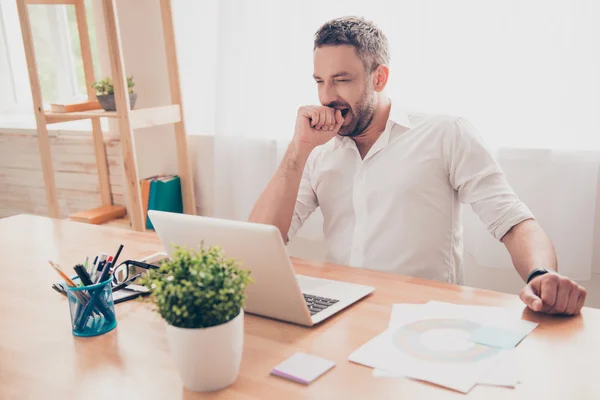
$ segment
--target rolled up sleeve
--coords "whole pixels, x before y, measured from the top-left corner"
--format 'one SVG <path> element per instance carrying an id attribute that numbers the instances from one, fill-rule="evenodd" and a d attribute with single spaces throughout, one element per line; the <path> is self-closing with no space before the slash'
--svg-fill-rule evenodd
<path id="1" fill-rule="evenodd" d="M 314 160 L 314 151 L 309 158 L 304 168 L 300 184 L 297 198 L 288 235 L 288 240 L 292 238 L 318 206 L 318 202 L 317 197 L 311 182 L 311 167 Z"/>
<path id="2" fill-rule="evenodd" d="M 469 122 L 458 117 L 454 122 L 454 126 L 445 138 L 447 140 L 444 155 L 449 174 L 450 183 L 458 193 L 459 200 L 464 204 L 471 204 L 472 208 L 490 232 L 497 240 L 501 240 L 508 231 L 514 226 L 525 220 L 534 218 L 534 216 L 526 205 L 520 201 L 508 183 L 504 174 L 475 129 Z"/>

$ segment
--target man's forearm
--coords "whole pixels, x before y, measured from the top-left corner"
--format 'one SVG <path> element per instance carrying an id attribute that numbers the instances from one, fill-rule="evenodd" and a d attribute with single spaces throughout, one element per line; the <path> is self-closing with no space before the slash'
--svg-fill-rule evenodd
<path id="1" fill-rule="evenodd" d="M 545 268 L 557 271 L 557 262 L 555 248 L 547 235 L 535 220 L 526 220 L 514 226 L 502 239 L 510 254 L 515 268 L 521 277 L 526 280 L 530 272 L 536 268 Z"/>
<path id="2" fill-rule="evenodd" d="M 269 224 L 276 226 L 280 231 L 284 240 L 287 241 L 287 234 L 290 228 L 292 218 L 304 167 L 308 158 L 310 151 L 306 149 L 300 148 L 292 141 L 288 148 L 280 166 L 253 208 L 249 220 L 255 222 Z"/>

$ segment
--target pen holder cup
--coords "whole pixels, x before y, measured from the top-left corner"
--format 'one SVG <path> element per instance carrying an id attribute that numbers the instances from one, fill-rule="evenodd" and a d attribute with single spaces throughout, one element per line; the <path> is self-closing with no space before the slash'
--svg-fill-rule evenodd
<path id="1" fill-rule="evenodd" d="M 72 327 L 72 332 L 74 336 L 88 337 L 100 335 L 110 331 L 117 326 L 111 283 L 112 279 L 107 279 L 106 281 L 92 285 L 84 286 L 71 287 L 64 285 L 66 290 L 69 303 Z M 72 279 L 76 285 L 79 281 L 77 278 Z"/>

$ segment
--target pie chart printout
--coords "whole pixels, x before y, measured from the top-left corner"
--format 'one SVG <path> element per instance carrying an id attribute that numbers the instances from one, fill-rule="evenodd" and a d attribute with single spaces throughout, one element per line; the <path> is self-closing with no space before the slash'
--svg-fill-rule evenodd
<path id="1" fill-rule="evenodd" d="M 471 321 L 459 319 L 426 319 L 410 323 L 399 329 L 393 335 L 393 343 L 396 348 L 410 356 L 425 361 L 455 363 L 467 363 L 480 361 L 497 354 L 498 350 L 494 348 L 470 342 L 468 339 L 475 330 L 481 327 L 481 325 Z"/>

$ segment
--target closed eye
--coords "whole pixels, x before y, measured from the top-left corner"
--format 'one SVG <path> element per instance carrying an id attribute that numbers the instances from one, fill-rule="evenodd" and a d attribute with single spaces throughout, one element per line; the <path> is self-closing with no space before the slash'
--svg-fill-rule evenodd
<path id="1" fill-rule="evenodd" d="M 347 83 L 351 81 L 348 79 L 337 79 L 336 82 L 339 83 Z"/>

